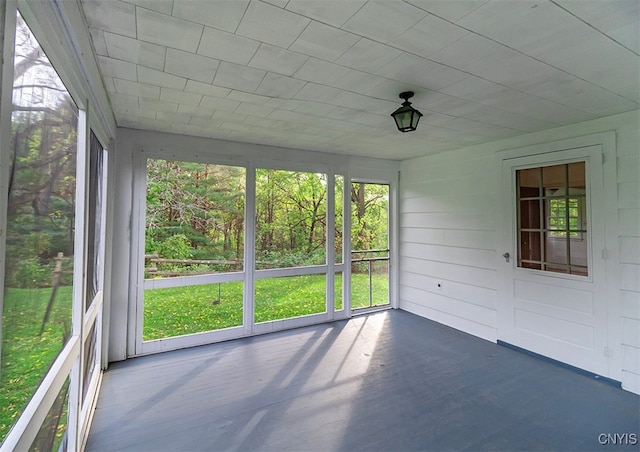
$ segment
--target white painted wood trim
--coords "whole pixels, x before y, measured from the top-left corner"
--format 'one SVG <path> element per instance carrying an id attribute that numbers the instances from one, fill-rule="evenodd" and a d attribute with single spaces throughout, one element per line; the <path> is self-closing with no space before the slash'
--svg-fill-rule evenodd
<path id="1" fill-rule="evenodd" d="M 316 266 L 280 268 L 275 269 L 255 270 L 255 279 L 275 278 L 279 277 L 296 276 L 323 274 L 327 272 L 328 265 L 314 265 Z"/>
<path id="2" fill-rule="evenodd" d="M 0 30 L 4 38 L 2 51 L 4 57 L 0 59 L 0 80 L 1 84 L 0 95 L 0 118 L 4 118 L 0 123 L 0 149 L 10 149 L 12 123 L 9 119 L 12 113 L 13 80 L 14 68 L 13 58 L 7 58 L 8 54 L 13 56 L 15 44 L 15 32 L 6 33 L 6 30 L 15 30 L 16 24 L 16 1 L 9 0 L 0 3 L 0 19 L 2 23 Z M 6 235 L 8 207 L 8 196 L 0 196 L 0 313 L 3 313 L 4 286 L 6 242 Z M 11 161 L 9 152 L 0 152 L 0 193 L 7 194 L 9 190 L 9 178 Z M 2 353 L 2 341 L 0 340 L 0 365 Z M 0 338 L 2 337 L 2 323 L 0 319 Z"/>
<path id="3" fill-rule="evenodd" d="M 326 261 L 327 265 L 325 298 L 326 304 L 326 310 L 329 315 L 329 319 L 333 319 L 335 308 L 335 274 L 334 272 L 335 262 L 335 176 L 331 171 L 327 176 L 326 219 L 326 229 L 327 233 L 326 240 Z"/>
<path id="4" fill-rule="evenodd" d="M 146 156 L 141 152 L 134 152 L 132 156 L 133 176 L 132 186 L 131 231 L 131 242 L 128 307 L 128 334 L 127 355 L 132 356 L 142 353 L 143 307 L 144 286 L 143 281 L 146 211 Z"/>
<path id="5" fill-rule="evenodd" d="M 74 336 L 68 342 L 52 365 L 38 388 L 12 429 L 5 438 L 0 450 L 4 452 L 24 450 L 29 450 L 44 420 L 71 371 L 79 355 L 80 349 L 80 337 Z"/>
<path id="6" fill-rule="evenodd" d="M 498 337 L 510 343 L 510 336 L 504 336 L 510 322 L 510 306 L 505 303 L 505 298 L 513 289 L 510 285 L 510 275 L 525 275 L 526 279 L 538 284 L 547 283 L 553 279 L 578 282 L 589 281 L 593 284 L 593 294 L 600 307 L 606 302 L 606 311 L 596 318 L 596 322 L 606 329 L 605 350 L 594 349 L 594 362 L 588 365 L 600 369 L 599 373 L 609 378 L 620 380 L 622 369 L 621 359 L 622 349 L 619 324 L 619 293 L 617 277 L 617 258 L 611 259 L 608 255 L 611 247 L 617 248 L 617 180 L 615 172 L 615 135 L 612 131 L 578 137 L 504 151 L 496 152 L 497 164 L 502 167 L 502 227 L 498 229 L 502 241 L 497 243 L 496 266 L 498 273 Z M 513 224 L 515 224 L 513 208 L 515 204 L 515 193 L 507 187 L 515 187 L 515 167 L 536 167 L 542 164 L 563 164 L 578 159 L 586 159 L 587 195 L 587 202 L 591 204 L 588 210 L 588 235 L 587 251 L 589 276 L 583 277 L 517 268 L 517 244 Z M 506 251 L 512 255 L 511 262 L 507 264 L 501 255 Z M 593 249 L 597 239 L 603 243 L 604 249 Z M 594 217 L 596 211 L 607 213 L 600 218 Z M 606 366 L 602 365 L 603 356 L 606 356 Z M 613 161 L 609 166 L 605 166 L 606 161 Z"/>
<path id="7" fill-rule="evenodd" d="M 245 208 L 244 235 L 244 260 L 245 275 L 243 295 L 243 315 L 244 335 L 251 335 L 254 331 L 255 305 L 253 301 L 255 298 L 255 243 L 256 237 L 255 230 L 255 226 L 248 227 L 256 224 L 256 168 L 252 163 L 246 167 Z"/>
<path id="8" fill-rule="evenodd" d="M 144 290 L 177 287 L 184 287 L 196 285 L 202 285 L 229 282 L 243 281 L 245 277 L 244 272 L 234 272 L 232 273 L 214 273 L 199 275 L 166 278 L 144 279 L 143 284 Z"/>

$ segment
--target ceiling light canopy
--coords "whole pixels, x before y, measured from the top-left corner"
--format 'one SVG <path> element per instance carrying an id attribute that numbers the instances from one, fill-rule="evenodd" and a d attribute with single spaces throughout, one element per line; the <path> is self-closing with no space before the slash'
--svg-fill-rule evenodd
<path id="1" fill-rule="evenodd" d="M 403 105 L 391 114 L 394 119 L 398 130 L 402 132 L 408 132 L 416 130 L 420 117 L 423 117 L 422 113 L 412 107 L 410 102 L 408 101 L 415 93 L 411 91 L 400 93 L 399 97 L 404 100 Z"/>

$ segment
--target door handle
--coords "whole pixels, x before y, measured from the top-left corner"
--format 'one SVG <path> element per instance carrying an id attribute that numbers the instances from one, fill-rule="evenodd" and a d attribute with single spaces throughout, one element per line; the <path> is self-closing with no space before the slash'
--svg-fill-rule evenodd
<path id="1" fill-rule="evenodd" d="M 503 258 L 504 257 L 506 262 L 509 262 L 510 256 L 509 252 L 506 252 L 503 254 Z"/>

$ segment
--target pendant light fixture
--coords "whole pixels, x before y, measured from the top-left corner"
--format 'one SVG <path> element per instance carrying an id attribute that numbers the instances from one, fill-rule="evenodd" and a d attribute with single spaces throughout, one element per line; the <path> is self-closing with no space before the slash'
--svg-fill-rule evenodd
<path id="1" fill-rule="evenodd" d="M 410 91 L 400 93 L 399 97 L 404 100 L 401 107 L 394 111 L 391 115 L 394 119 L 398 130 L 402 132 L 408 132 L 416 130 L 420 117 L 423 117 L 422 113 L 412 107 L 408 99 L 414 96 L 414 92 Z"/>

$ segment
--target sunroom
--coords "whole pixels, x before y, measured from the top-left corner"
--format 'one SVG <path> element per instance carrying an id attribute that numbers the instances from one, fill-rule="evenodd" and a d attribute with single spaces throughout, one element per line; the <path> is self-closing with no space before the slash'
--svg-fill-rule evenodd
<path id="1" fill-rule="evenodd" d="M 270 341 L 304 355 L 303 340 L 290 331 L 327 337 L 349 324 L 382 339 L 386 328 L 465 332 L 477 343 L 460 342 L 468 351 L 496 344 L 526 357 L 533 370 L 550 363 L 616 388 L 628 404 L 639 409 L 640 377 L 640 6 L 636 0 L 597 1 L 287 0 L 2 0 L 2 84 L 0 94 L 0 265 L 1 277 L 0 450 L 81 450 L 86 446 L 97 402 L 111 367 L 159 356 L 216 356 L 223 350 L 191 347 Z M 605 430 L 592 439 L 593 448 L 607 444 L 636 445 L 639 432 Z M 404 103 L 419 112 L 417 124 L 403 128 L 390 116 Z M 364 378 L 374 358 L 352 362 L 347 353 L 333 363 L 341 369 L 361 369 Z M 515 442 L 464 443 L 477 448 L 513 448 Z M 432 448 L 452 443 L 397 443 L 399 448 Z M 398 354 L 413 335 L 399 334 Z M 316 442 L 299 448 L 316 449 L 329 443 Z M 250 351 L 235 367 L 252 361 Z"/>

